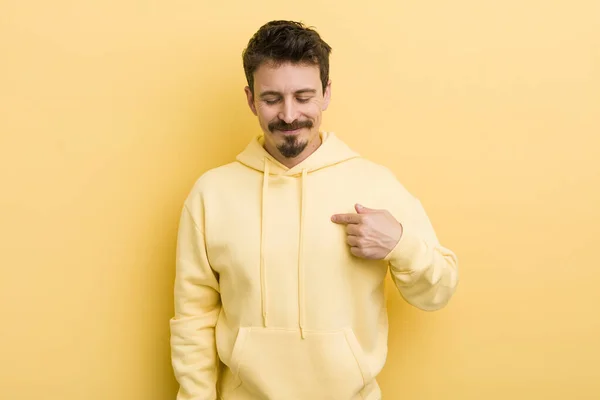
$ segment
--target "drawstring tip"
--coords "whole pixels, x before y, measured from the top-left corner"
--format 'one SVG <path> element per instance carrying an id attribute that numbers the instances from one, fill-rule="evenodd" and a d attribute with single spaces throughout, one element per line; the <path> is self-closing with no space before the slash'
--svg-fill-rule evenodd
<path id="1" fill-rule="evenodd" d="M 301 338 L 304 339 L 306 339 L 305 331 L 303 327 L 301 327 L 300 330 L 301 334 Z"/>
<path id="2" fill-rule="evenodd" d="M 267 323 L 267 314 L 265 314 L 267 313 L 263 314 L 263 324 L 265 328 L 266 328 L 268 324 Z"/>

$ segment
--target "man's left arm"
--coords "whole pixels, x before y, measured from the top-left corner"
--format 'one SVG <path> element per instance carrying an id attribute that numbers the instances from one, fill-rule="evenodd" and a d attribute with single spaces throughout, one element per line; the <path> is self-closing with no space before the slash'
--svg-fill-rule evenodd
<path id="1" fill-rule="evenodd" d="M 401 225 L 402 232 L 399 240 L 384 258 L 388 263 L 392 278 L 397 288 L 407 302 L 422 310 L 431 311 L 441 309 L 447 304 L 454 293 L 458 284 L 458 259 L 454 252 L 440 244 L 432 225 L 419 199 L 414 199 L 407 223 L 396 222 Z"/>
<path id="2" fill-rule="evenodd" d="M 353 255 L 367 259 L 384 260 L 388 263 L 393 281 L 403 297 L 409 304 L 426 311 L 434 311 L 444 307 L 455 292 L 458 282 L 458 260 L 454 253 L 440 244 L 428 217 L 418 199 L 411 197 L 409 209 L 396 215 L 405 215 L 405 221 L 399 221 L 387 210 L 372 209 L 356 204 L 356 214 L 337 214 L 332 217 L 332 221 L 346 226 L 348 244 Z"/>

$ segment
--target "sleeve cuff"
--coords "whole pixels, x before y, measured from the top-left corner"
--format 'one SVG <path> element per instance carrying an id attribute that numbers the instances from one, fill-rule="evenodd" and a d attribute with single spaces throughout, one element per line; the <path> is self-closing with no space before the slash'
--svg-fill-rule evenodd
<path id="1" fill-rule="evenodd" d="M 394 248 L 384 259 L 385 261 L 389 262 L 394 270 L 402 273 L 413 272 L 415 263 L 414 262 L 422 252 L 426 251 L 426 246 L 423 241 L 405 230 L 402 235 L 399 241 Z"/>

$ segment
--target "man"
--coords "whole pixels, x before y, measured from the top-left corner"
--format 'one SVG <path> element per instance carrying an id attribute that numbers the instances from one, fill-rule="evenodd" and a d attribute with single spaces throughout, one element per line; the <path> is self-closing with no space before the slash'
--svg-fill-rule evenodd
<path id="1" fill-rule="evenodd" d="M 180 385 L 178 400 L 321 400 L 382 399 L 376 378 L 386 361 L 388 326 L 384 295 L 384 281 L 388 268 L 399 292 L 409 303 L 423 310 L 433 311 L 446 306 L 458 283 L 457 259 L 453 252 L 441 246 L 419 201 L 404 189 L 389 170 L 358 155 L 334 134 L 320 130 L 321 116 L 330 101 L 329 60 L 330 48 L 315 31 L 295 22 L 273 21 L 260 28 L 244 51 L 243 62 L 248 84 L 245 90 L 249 107 L 256 116 L 264 134 L 254 138 L 232 163 L 209 170 L 197 180 L 183 207 L 178 236 L 175 293 L 175 314 L 171 321 L 173 370 Z"/>

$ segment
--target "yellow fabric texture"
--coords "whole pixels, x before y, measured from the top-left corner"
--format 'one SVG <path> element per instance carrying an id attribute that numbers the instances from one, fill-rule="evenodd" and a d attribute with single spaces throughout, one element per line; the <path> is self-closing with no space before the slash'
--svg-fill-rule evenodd
<path id="1" fill-rule="evenodd" d="M 332 132 L 321 132 L 322 145 L 306 159 L 291 169 L 284 166 L 266 152 L 262 136 L 255 137 L 233 162 L 207 171 L 196 182 L 185 202 L 179 226 L 175 291 L 175 314 L 171 320 L 172 357 L 175 374 L 180 386 L 177 400 L 208 399 L 237 400 L 263 399 L 282 400 L 355 399 L 378 400 L 382 396 L 376 378 L 386 361 L 388 324 L 384 290 L 385 277 L 389 269 L 396 287 L 407 302 L 423 310 L 432 311 L 443 307 L 449 301 L 458 284 L 457 256 L 441 245 L 419 200 L 408 192 L 388 169 L 362 157 Z M 354 212 L 356 202 L 371 208 L 388 210 L 403 225 L 403 235 L 395 248 L 382 260 L 365 260 L 352 255 L 347 244 L 345 227 L 331 222 L 331 214 Z"/>

